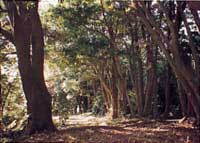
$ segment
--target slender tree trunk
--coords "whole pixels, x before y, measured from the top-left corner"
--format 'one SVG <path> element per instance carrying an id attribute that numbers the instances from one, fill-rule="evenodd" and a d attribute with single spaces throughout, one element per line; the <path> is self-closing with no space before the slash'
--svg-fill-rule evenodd
<path id="1" fill-rule="evenodd" d="M 149 114 L 151 110 L 152 94 L 154 93 L 152 92 L 154 87 L 152 86 L 155 86 L 151 83 L 153 83 L 155 79 L 154 78 L 155 74 L 154 76 L 155 73 L 153 72 L 155 71 L 154 66 L 153 59 L 154 61 L 153 52 L 153 47 L 149 46 L 147 48 L 147 69 L 146 67 L 147 73 L 147 79 L 146 86 L 145 99 L 144 110 L 144 114 L 145 116 Z"/>
<path id="2" fill-rule="evenodd" d="M 104 88 L 102 83 L 101 82 L 101 86 L 103 93 L 102 92 L 105 103 L 107 111 L 110 109 L 110 104 L 108 100 L 107 96 L 109 96 L 106 92 Z"/>
<path id="3" fill-rule="evenodd" d="M 112 104 L 112 118 L 114 119 L 119 117 L 119 109 L 118 96 L 117 81 L 117 73 L 116 69 L 117 71 L 115 60 L 113 56 L 112 63 L 113 61 L 112 66 L 112 102 L 111 100 Z"/>
<path id="4" fill-rule="evenodd" d="M 180 81 L 181 80 L 177 80 L 178 91 L 181 108 L 182 114 L 184 116 L 188 115 L 187 114 L 187 98 L 185 94 L 181 84 Z"/>
<path id="5" fill-rule="evenodd" d="M 133 87 L 132 90 L 135 91 L 135 79 L 134 68 L 132 67 L 134 67 L 132 62 L 132 58 L 130 55 L 129 60 L 129 64 L 130 76 Z M 133 106 L 130 100 L 130 98 L 128 98 L 128 101 L 130 105 L 131 116 L 133 116 L 134 115 Z"/>
<path id="6" fill-rule="evenodd" d="M 140 104 L 139 110 L 138 110 L 140 115 L 144 114 L 143 113 L 144 107 L 144 98 L 145 100 L 144 95 L 144 91 L 143 76 L 143 68 L 142 61 L 139 49 L 138 51 L 137 54 L 136 58 L 137 56 L 138 66 L 138 73 L 137 71 L 138 78 L 137 76 L 138 80 L 138 88 L 139 102 L 140 100 L 139 106 Z"/>
<path id="7" fill-rule="evenodd" d="M 3 117 L 3 104 L 2 91 L 2 81 L 1 68 L 1 62 L 0 65 L 0 134 L 3 129 L 3 125 L 2 121 Z"/>
<path id="8" fill-rule="evenodd" d="M 131 48 L 134 48 L 133 51 L 135 58 L 133 58 L 137 61 L 135 62 L 136 64 L 136 68 L 133 70 L 136 70 L 135 81 L 137 100 L 138 104 L 136 105 L 138 105 L 137 110 L 138 110 L 138 114 L 141 115 L 143 114 L 144 102 L 144 92 L 143 75 L 143 66 L 141 56 L 141 52 L 138 45 Z M 138 27 L 138 22 L 136 22 L 136 24 L 134 28 L 134 35 L 133 39 L 135 43 L 136 44 L 137 44 L 139 40 L 138 39 L 138 31 L 139 25 Z"/>
<path id="9" fill-rule="evenodd" d="M 111 72 L 111 77 L 112 93 L 112 100 L 111 98 L 112 106 L 112 118 L 114 119 L 119 117 L 119 110 L 120 104 L 119 97 L 120 99 L 119 93 L 119 89 L 118 91 L 117 85 L 119 84 L 117 72 L 118 68 L 117 66 L 116 55 L 114 55 L 111 59 L 112 63 Z M 110 48 L 111 49 L 115 50 L 117 48 L 115 38 L 116 38 L 116 34 L 114 30 L 113 29 L 112 25 L 106 20 L 105 21 L 107 26 L 110 39 L 110 46 L 109 44 Z"/>
<path id="10" fill-rule="evenodd" d="M 165 76 L 165 109 L 163 115 L 165 117 L 167 117 L 169 112 L 170 106 L 170 72 L 169 65 L 167 64 Z"/>
<path id="11" fill-rule="evenodd" d="M 180 81 L 182 86 L 186 93 L 189 101 L 191 104 L 193 109 L 194 109 L 197 120 L 200 122 L 200 114 L 199 116 L 200 108 L 200 98 L 198 90 L 198 85 L 196 85 L 195 81 L 198 77 L 193 74 L 193 69 L 187 67 L 182 60 L 180 55 L 179 52 L 178 40 L 177 31 L 179 30 L 177 26 L 174 26 L 178 24 L 173 24 L 173 23 L 170 19 L 167 12 L 168 12 L 163 5 L 159 3 L 160 7 L 160 10 L 163 12 L 167 22 L 167 24 L 170 30 L 170 37 L 171 41 L 167 40 L 167 38 L 162 31 L 153 20 L 153 16 L 146 10 L 144 6 L 141 7 L 144 8 L 145 14 L 138 10 L 137 14 L 141 19 L 144 24 L 147 28 L 152 37 L 156 42 L 159 46 L 167 59 L 172 69 Z M 179 22 L 179 21 L 174 20 L 174 21 Z M 152 27 L 153 24 L 154 30 Z"/>
<path id="12" fill-rule="evenodd" d="M 118 83 L 119 99 L 120 104 L 119 110 L 122 111 L 123 117 L 127 112 L 131 109 L 129 109 L 131 105 L 130 105 L 129 101 L 128 103 L 129 98 L 127 94 L 127 89 L 126 78 L 123 78 L 126 76 L 123 76 L 122 71 L 122 70 L 119 57 L 117 56 L 116 55 L 115 59 L 117 70 L 116 68 L 117 72 L 117 74 L 119 85 Z"/>
<path id="13" fill-rule="evenodd" d="M 103 73 L 102 71 L 102 74 L 100 76 L 100 82 L 104 92 L 105 93 L 104 96 L 106 100 L 108 112 L 111 114 L 112 117 L 113 112 L 112 97 L 113 97 L 112 93 L 113 95 L 112 91 L 111 86 L 106 83 L 106 78 L 104 77 L 105 75 Z"/>
<path id="14" fill-rule="evenodd" d="M 198 79 L 197 79 L 196 83 L 199 88 L 197 89 L 200 89 L 199 80 L 200 82 L 200 57 L 199 59 L 197 48 L 199 47 L 196 47 L 194 41 L 193 43 L 193 39 L 191 31 L 189 27 L 189 25 L 187 21 L 187 19 L 183 11 L 185 10 L 181 8 L 180 9 L 180 14 L 183 20 L 184 24 L 185 25 L 189 40 L 189 46 L 192 52 L 192 57 L 194 61 L 195 65 L 194 64 L 195 73 Z M 199 93 L 199 90 L 198 91 Z"/>
<path id="15" fill-rule="evenodd" d="M 157 95 L 158 83 L 157 72 L 156 68 L 157 70 L 157 57 L 158 51 L 156 50 L 158 50 L 156 46 L 155 49 L 155 56 L 153 53 L 154 57 L 153 64 L 152 63 L 153 67 L 153 74 L 154 76 L 153 81 L 153 85 L 152 89 L 153 87 L 152 94 L 154 98 L 154 104 L 155 102 L 153 110 L 154 114 L 153 114 L 155 119 L 156 118 L 157 118 L 159 114 L 158 109 L 158 99 L 159 97 Z"/>

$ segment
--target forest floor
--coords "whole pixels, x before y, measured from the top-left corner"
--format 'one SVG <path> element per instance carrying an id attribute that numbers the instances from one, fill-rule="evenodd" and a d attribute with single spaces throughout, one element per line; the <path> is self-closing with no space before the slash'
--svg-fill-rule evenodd
<path id="1" fill-rule="evenodd" d="M 71 143 L 75 142 L 82 143 L 200 143 L 200 133 L 199 129 L 195 128 L 188 122 L 181 123 L 177 122 L 180 120 L 171 120 L 163 121 L 147 120 L 139 118 L 129 119 L 124 119 L 111 121 L 105 117 L 96 117 L 89 113 L 78 115 L 72 115 L 66 120 L 65 125 L 58 127 L 59 131 L 52 133 L 45 133 L 35 134 L 31 136 L 15 139 L 14 142 L 67 142 Z"/>

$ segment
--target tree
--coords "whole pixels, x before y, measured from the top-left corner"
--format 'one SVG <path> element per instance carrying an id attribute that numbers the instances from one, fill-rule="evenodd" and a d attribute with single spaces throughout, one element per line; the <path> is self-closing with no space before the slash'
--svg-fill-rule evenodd
<path id="1" fill-rule="evenodd" d="M 10 24 L 12 31 L 5 30 L 0 26 L 0 33 L 8 40 L 13 43 L 16 48 L 18 60 L 18 65 L 22 83 L 25 95 L 27 102 L 27 111 L 29 116 L 28 121 L 26 128 L 26 133 L 30 134 L 35 132 L 47 130 L 50 131 L 54 131 L 55 129 L 52 119 L 51 104 L 51 96 L 48 91 L 45 82 L 43 73 L 44 55 L 44 43 L 43 32 L 39 14 L 38 13 L 38 1 L 31 2 L 25 1 L 7 1 L 3 1 L 10 20 Z"/>
<path id="2" fill-rule="evenodd" d="M 133 5 L 134 13 L 139 17 L 146 27 L 151 36 L 162 51 L 164 54 L 170 66 L 180 82 L 180 83 L 184 90 L 191 105 L 197 119 L 200 120 L 199 111 L 200 113 L 200 109 L 199 82 L 199 71 L 198 66 L 199 68 L 198 57 L 197 59 L 198 52 L 194 52 L 197 48 L 193 43 L 192 45 L 192 40 L 190 35 L 191 29 L 188 28 L 186 20 L 184 18 L 185 12 L 181 11 L 185 4 L 181 2 L 176 4 L 173 2 L 158 2 L 157 6 L 154 6 L 154 8 L 158 6 L 158 8 L 160 11 L 160 15 L 164 17 L 163 22 L 166 22 L 167 26 L 164 27 L 170 30 L 168 31 L 170 32 L 164 32 L 165 30 L 161 27 L 154 21 L 155 15 L 156 14 L 153 14 L 151 10 L 147 9 L 145 5 L 145 2 L 135 2 Z M 181 22 L 182 21 L 184 21 L 185 26 L 188 33 L 189 38 L 190 50 L 192 51 L 191 55 L 189 52 L 189 54 L 195 63 L 193 67 L 193 63 L 188 61 L 186 65 L 185 61 L 182 56 L 180 52 L 184 50 L 179 46 L 180 44 L 178 40 L 179 38 L 179 33 Z M 189 55 L 186 59 L 190 59 Z M 177 12 L 176 10 L 177 7 Z"/>
<path id="3" fill-rule="evenodd" d="M 166 11 L 159 9 L 151 5 L 151 2 L 136 2 L 132 4 L 124 1 L 109 1 L 101 0 L 100 2 L 83 0 L 75 0 L 67 3 L 66 1 L 57 7 L 52 9 L 49 24 L 59 26 L 52 26 L 48 40 L 54 44 L 55 41 L 60 46 L 55 48 L 63 53 L 69 63 L 77 70 L 81 69 L 77 75 L 76 79 L 82 78 L 83 73 L 87 73 L 91 76 L 93 81 L 100 82 L 102 90 L 101 91 L 107 107 L 113 118 L 119 117 L 125 113 L 125 115 L 129 114 L 134 115 L 134 109 L 133 102 L 137 104 L 136 110 L 139 115 L 145 116 L 157 115 L 161 112 L 164 112 L 162 102 L 166 103 L 165 113 L 167 114 L 173 108 L 169 108 L 169 96 L 173 100 L 172 104 L 176 104 L 178 98 L 174 95 L 178 95 L 175 90 L 177 82 L 181 81 L 180 88 L 189 91 L 193 82 L 199 84 L 196 80 L 189 82 L 191 77 L 186 74 L 198 77 L 198 57 L 197 50 L 198 32 L 188 29 L 187 23 L 191 28 L 196 25 L 184 20 L 184 14 L 188 18 L 191 14 L 187 13 L 184 8 L 180 10 L 179 3 L 171 2 L 160 2 L 165 5 Z M 181 27 L 187 28 L 188 37 L 188 39 L 180 35 Z M 192 108 L 197 113 L 198 102 L 194 103 Z M 185 99 L 189 102 L 188 106 L 192 105 L 190 95 Z M 195 92 L 192 96 L 194 102 L 196 97 L 196 86 L 194 86 Z M 170 27 L 170 21 L 175 23 Z M 183 103 L 180 95 L 181 107 Z M 166 78 L 166 82 L 160 81 Z M 164 68 L 169 65 L 171 68 Z M 186 69 L 188 65 L 190 70 Z M 96 93 L 96 87 L 93 92 Z M 183 70 L 179 70 L 180 66 Z M 185 90 L 183 95 L 187 93 Z M 127 96 L 129 92 L 131 96 Z M 168 90 L 173 88 L 173 91 Z M 175 6 L 179 11 L 177 12 Z M 185 43 L 183 41 L 190 41 Z"/>

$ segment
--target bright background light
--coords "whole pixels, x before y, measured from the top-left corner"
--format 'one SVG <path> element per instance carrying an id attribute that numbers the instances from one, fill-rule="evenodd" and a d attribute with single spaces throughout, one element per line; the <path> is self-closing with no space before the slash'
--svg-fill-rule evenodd
<path id="1" fill-rule="evenodd" d="M 51 6 L 55 6 L 58 2 L 58 0 L 41 0 L 39 4 L 39 10 L 49 10 L 47 9 Z"/>

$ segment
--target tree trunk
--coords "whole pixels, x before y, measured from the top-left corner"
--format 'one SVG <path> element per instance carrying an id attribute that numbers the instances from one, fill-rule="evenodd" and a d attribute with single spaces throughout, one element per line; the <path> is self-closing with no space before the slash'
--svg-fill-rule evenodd
<path id="1" fill-rule="evenodd" d="M 55 130 L 52 119 L 51 104 L 52 97 L 51 97 L 50 93 L 49 93 L 45 83 L 43 71 L 45 69 L 43 68 L 44 62 L 44 43 L 43 32 L 41 23 L 37 9 L 33 9 L 32 14 L 31 22 L 32 28 L 32 35 L 31 39 L 32 45 L 32 66 L 33 84 L 32 86 L 36 88 L 33 92 L 33 97 L 29 99 L 31 103 L 32 107 L 32 112 L 31 110 L 32 118 L 30 129 L 30 132 L 46 130 Z M 40 99 L 39 101 L 37 100 Z"/>
<path id="2" fill-rule="evenodd" d="M 180 81 L 181 80 L 177 80 L 178 91 L 181 108 L 182 114 L 184 116 L 188 115 L 187 114 L 187 98 L 185 94 L 181 84 Z"/>
<path id="3" fill-rule="evenodd" d="M 134 70 L 136 71 L 135 80 L 136 92 L 138 105 L 137 110 L 139 115 L 142 115 L 143 114 L 144 102 L 144 89 L 143 85 L 144 87 L 143 80 L 143 66 L 141 56 L 141 52 L 138 45 L 131 48 L 134 48 L 133 51 L 135 57 L 136 63 L 135 61 L 136 65 L 135 64 L 136 68 Z M 138 21 L 137 21 L 135 26 L 134 29 L 134 35 L 133 39 L 135 43 L 135 44 L 139 42 L 138 37 L 138 30 L 139 26 L 138 25 Z"/>
<path id="4" fill-rule="evenodd" d="M 28 121 L 28 125 L 26 127 L 26 133 L 29 134 L 46 130 L 49 131 L 54 131 L 55 127 L 52 120 L 51 103 L 51 96 L 48 91 L 45 82 L 43 73 L 44 55 L 44 43 L 42 27 L 39 15 L 37 10 L 38 2 L 35 2 L 33 7 L 28 11 L 26 5 L 22 2 L 15 3 L 11 1 L 4 1 L 5 5 L 9 10 L 8 12 L 10 20 L 14 30 L 14 43 L 16 48 L 18 60 L 18 65 L 24 91 L 27 102 L 27 111 L 29 115 Z M 20 14 L 17 11 L 17 7 L 19 7 Z M 29 16 L 27 19 L 27 14 Z"/>
<path id="5" fill-rule="evenodd" d="M 130 29 L 131 39 L 130 54 L 129 61 L 130 71 L 131 79 L 133 86 L 133 91 L 136 95 L 136 103 L 137 113 L 140 115 L 144 114 L 143 113 L 144 99 L 144 95 L 143 78 L 143 66 L 141 57 L 140 52 L 141 52 L 138 46 L 138 20 L 135 21 L 135 26 L 133 27 L 130 20 L 128 24 Z"/>
<path id="6" fill-rule="evenodd" d="M 134 66 L 132 62 L 132 56 L 130 56 L 129 59 L 129 64 L 130 76 L 133 88 L 132 86 L 132 90 L 135 91 L 135 76 L 134 72 L 135 74 L 134 70 Z M 134 111 L 132 110 L 134 110 L 133 107 L 132 102 L 131 104 L 130 98 L 128 98 L 129 100 L 128 101 L 130 105 L 131 116 L 135 115 L 134 114 Z"/>
<path id="7" fill-rule="evenodd" d="M 2 121 L 3 115 L 3 104 L 2 91 L 2 81 L 1 68 L 1 62 L 0 65 L 0 134 L 3 129 L 3 125 Z"/>
<path id="8" fill-rule="evenodd" d="M 112 104 L 112 119 L 118 118 L 119 116 L 119 107 L 118 96 L 117 81 L 117 70 L 116 65 L 115 61 L 116 62 L 114 58 L 116 57 L 113 57 L 112 60 L 112 102 L 111 100 Z"/>
<path id="9" fill-rule="evenodd" d="M 127 89 L 126 78 L 123 78 L 126 76 L 123 76 L 122 71 L 122 70 L 119 57 L 117 56 L 116 55 L 115 60 L 118 80 L 118 84 L 119 98 L 120 105 L 119 109 L 122 113 L 122 117 L 123 116 L 129 112 L 130 111 L 132 110 L 130 108 L 131 106 L 130 100 L 127 94 Z"/>
<path id="10" fill-rule="evenodd" d="M 165 109 L 163 115 L 165 117 L 167 117 L 169 112 L 170 106 L 170 96 L 171 98 L 170 93 L 170 72 L 169 65 L 167 64 L 165 76 Z"/>
<path id="11" fill-rule="evenodd" d="M 155 71 L 156 73 L 155 61 L 156 59 L 154 57 L 153 44 L 151 44 L 147 47 L 147 69 L 146 67 L 147 73 L 147 80 L 146 87 L 145 98 L 144 111 L 144 115 L 146 116 L 150 113 L 152 106 L 151 107 L 152 102 L 152 98 L 154 94 L 154 90 L 156 85 L 155 84 L 155 80 L 157 80 L 156 78 Z"/>
<path id="12" fill-rule="evenodd" d="M 197 120 L 200 122 L 200 114 L 199 116 L 200 108 L 200 98 L 199 94 L 198 89 L 199 88 L 195 81 L 195 80 L 199 78 L 193 74 L 194 70 L 185 65 L 182 59 L 181 58 L 179 51 L 178 38 L 178 34 L 177 32 L 179 29 L 181 27 L 176 24 L 181 22 L 174 19 L 170 20 L 168 13 L 169 13 L 163 5 L 159 3 L 160 9 L 164 14 L 168 27 L 170 30 L 170 42 L 163 32 L 157 25 L 153 19 L 153 17 L 150 12 L 146 10 L 144 6 L 141 7 L 144 8 L 145 14 L 143 13 L 138 9 L 137 14 L 141 19 L 144 24 L 151 35 L 151 36 L 156 42 L 159 46 L 167 59 L 172 69 L 177 77 L 180 81 L 182 86 L 186 93 L 190 103 L 191 103 L 193 109 L 194 109 Z M 172 13 L 173 11 L 176 13 L 174 9 L 172 9 Z M 173 21 L 177 22 L 174 25 Z M 177 15 L 179 14 L 177 10 Z"/>
<path id="13" fill-rule="evenodd" d="M 137 50 L 137 57 L 136 55 L 137 61 L 138 70 L 137 73 L 137 79 L 138 77 L 137 82 L 137 88 L 139 101 L 137 102 L 139 102 L 139 106 L 138 111 L 139 115 L 142 115 L 143 114 L 144 106 L 144 91 L 143 76 L 143 67 L 141 57 L 140 52 L 141 51 Z"/>
<path id="14" fill-rule="evenodd" d="M 111 86 L 106 83 L 106 78 L 104 74 L 104 72 L 101 73 L 99 79 L 100 77 L 100 81 L 103 91 L 104 91 L 104 95 L 107 105 L 106 103 L 108 111 L 111 115 L 112 117 L 113 112 L 112 97 L 113 97 L 112 93 L 113 95 L 112 91 Z"/>

